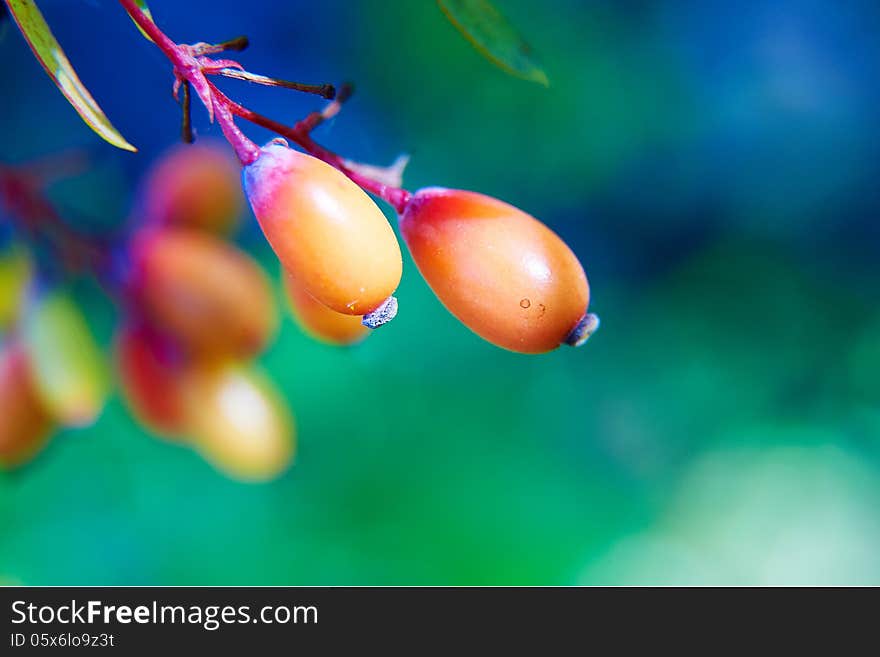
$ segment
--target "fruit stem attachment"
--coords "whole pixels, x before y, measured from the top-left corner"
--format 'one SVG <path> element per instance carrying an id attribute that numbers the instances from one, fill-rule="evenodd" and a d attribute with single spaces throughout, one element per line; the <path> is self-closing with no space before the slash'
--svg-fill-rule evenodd
<path id="1" fill-rule="evenodd" d="M 269 130 L 297 144 L 307 152 L 338 169 L 359 186 L 389 203 L 398 213 L 402 213 L 412 195 L 409 191 L 382 182 L 369 177 L 352 168 L 345 160 L 335 153 L 315 142 L 310 133 L 312 128 L 327 118 L 323 113 L 314 113 L 292 126 L 288 126 L 251 110 L 233 101 L 215 86 L 212 82 L 208 81 L 207 84 L 217 103 L 225 107 L 232 114 Z"/>
<path id="2" fill-rule="evenodd" d="M 598 316 L 588 312 L 579 322 L 567 337 L 565 343 L 574 347 L 581 347 L 598 329 L 600 325 L 600 321 Z"/>

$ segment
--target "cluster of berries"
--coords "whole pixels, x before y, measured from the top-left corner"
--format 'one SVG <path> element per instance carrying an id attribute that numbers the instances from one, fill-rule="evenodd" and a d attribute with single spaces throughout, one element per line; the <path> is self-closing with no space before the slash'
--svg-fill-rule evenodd
<path id="1" fill-rule="evenodd" d="M 76 269 L 92 256 L 85 244 L 77 240 L 41 194 L 43 177 L 39 171 L 18 171 L 0 165 L 0 278 L 0 468 L 9 469 L 25 464 L 43 447 L 57 426 L 81 427 L 92 423 L 101 411 L 109 386 L 101 352 L 80 309 L 66 293 L 46 285 L 34 256 L 43 254 L 48 244 L 61 247 L 49 251 L 54 259 L 49 263 Z"/>
<path id="2" fill-rule="evenodd" d="M 597 316 L 588 313 L 589 287 L 582 265 L 565 243 L 544 224 L 513 206 L 478 193 L 440 188 L 425 188 L 413 194 L 403 193 L 398 205 L 401 233 L 417 266 L 438 298 L 462 323 L 489 342 L 509 350 L 524 353 L 543 353 L 564 344 L 581 345 L 598 326 Z M 259 151 L 259 156 L 244 168 L 244 189 L 263 231 L 287 273 L 295 297 L 325 306 L 324 317 L 331 311 L 342 315 L 363 317 L 362 323 L 372 329 L 391 319 L 397 311 L 397 300 L 392 296 L 402 277 L 402 257 L 395 235 L 380 209 L 359 186 L 334 167 L 277 139 Z"/>
<path id="3" fill-rule="evenodd" d="M 515 207 L 479 193 L 432 187 L 412 193 L 400 187 L 401 170 L 372 167 L 346 160 L 313 141 L 312 130 L 338 112 L 350 89 L 292 83 L 247 73 L 236 61 L 213 59 L 208 55 L 244 47 L 241 39 L 221 44 L 175 44 L 133 0 L 121 0 L 125 10 L 174 65 L 175 91 L 183 90 L 184 138 L 192 140 L 189 103 L 191 89 L 219 125 L 243 169 L 244 192 L 262 230 L 283 267 L 285 292 L 294 317 L 309 334 L 329 344 L 351 345 L 396 316 L 403 260 L 395 232 L 367 191 L 388 202 L 398 212 L 400 232 L 417 267 L 442 304 L 467 327 L 493 345 L 531 355 L 585 342 L 598 326 L 598 317 L 588 312 L 590 293 L 585 271 L 569 247 L 546 225 Z M 119 244 L 92 243 L 64 224 L 29 179 L 0 168 L 0 199 L 23 231 L 31 235 L 44 231 L 54 237 L 53 250 L 69 268 L 88 268 L 118 293 L 125 310 L 116 335 L 114 355 L 123 394 L 134 416 L 154 433 L 192 445 L 219 469 L 244 480 L 270 479 L 286 468 L 296 451 L 292 416 L 270 382 L 252 362 L 273 336 L 278 320 L 270 280 L 255 261 L 228 240 L 244 205 L 237 165 L 215 146 L 180 146 L 158 163 L 145 183 L 134 233 L 126 233 Z M 99 350 L 79 309 L 59 287 L 47 287 L 18 250 L 0 264 L 1 320 L 13 327 L 4 341 L 0 367 L 0 464 L 11 467 L 26 461 L 44 444 L 54 425 L 81 426 L 94 422 L 110 389 Z M 218 75 L 297 89 L 336 100 L 291 127 L 274 121 L 231 100 L 207 78 Z M 260 149 L 240 131 L 235 119 L 246 120 L 282 136 Z"/>
<path id="4" fill-rule="evenodd" d="M 177 147 L 155 164 L 144 186 L 136 218 L 137 231 L 130 236 L 123 261 L 126 309 L 115 339 L 115 357 L 122 393 L 133 416 L 153 434 L 194 446 L 210 463 L 233 477 L 246 480 L 262 480 L 274 477 L 290 464 L 296 448 L 292 416 L 270 380 L 252 361 L 272 339 L 278 322 L 272 287 L 268 276 L 253 259 L 227 239 L 236 226 L 244 205 L 235 162 L 224 147 L 201 144 Z"/>
<path id="5" fill-rule="evenodd" d="M 227 239 L 236 228 L 245 204 L 241 191 L 238 166 L 225 146 L 201 144 L 174 148 L 154 165 L 142 188 L 132 231 L 95 268 L 106 278 L 123 310 L 111 353 L 116 366 L 110 369 L 78 306 L 60 285 L 48 285 L 23 239 L 12 241 L 0 253 L 0 409 L 0 466 L 9 469 L 26 463 L 44 446 L 57 427 L 85 427 L 96 421 L 112 388 L 109 372 L 113 368 L 125 403 L 136 420 L 152 434 L 193 447 L 220 470 L 240 480 L 270 480 L 290 464 L 295 452 L 294 421 L 280 393 L 252 361 L 270 342 L 279 320 L 270 278 L 253 259 Z M 331 312 L 292 283 L 285 285 L 295 317 L 311 335 L 333 344 L 351 344 L 369 331 L 356 318 Z M 24 190 L 9 169 L 3 197 L 5 210 L 27 214 L 16 217 L 18 225 L 45 224 L 51 206 L 38 202 L 41 191 L 36 185 Z"/>
<path id="6" fill-rule="evenodd" d="M 36 284 L 32 262 L 25 251 L 16 246 L 5 249 L 0 259 L 0 275 L 3 299 L 0 355 L 0 467 L 13 468 L 27 462 L 44 446 L 57 426 L 80 427 L 90 425 L 100 413 L 108 390 L 108 383 L 101 353 L 80 310 L 69 296 L 58 290 L 41 290 Z"/>

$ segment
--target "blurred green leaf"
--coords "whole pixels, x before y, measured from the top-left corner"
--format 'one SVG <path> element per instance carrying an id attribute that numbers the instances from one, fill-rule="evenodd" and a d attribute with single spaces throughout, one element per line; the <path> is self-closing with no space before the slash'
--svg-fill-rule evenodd
<path id="1" fill-rule="evenodd" d="M 80 309 L 69 296 L 60 292 L 51 292 L 34 300 L 25 316 L 23 335 L 33 366 L 37 389 L 52 414 L 65 426 L 86 426 L 92 423 L 101 412 L 109 392 L 109 383 L 105 359 Z"/>
<path id="2" fill-rule="evenodd" d="M 32 0 L 6 0 L 11 14 L 36 57 L 61 92 L 76 110 L 84 121 L 98 134 L 108 142 L 124 150 L 136 151 L 135 147 L 128 143 L 114 127 L 82 83 L 51 31 L 42 14 Z"/>
<path id="3" fill-rule="evenodd" d="M 511 75 L 549 86 L 549 81 L 545 72 L 536 62 L 530 46 L 520 34 L 489 0 L 438 0 L 438 4 L 446 16 L 483 56 Z"/>
<path id="4" fill-rule="evenodd" d="M 0 331 L 7 331 L 16 321 L 21 303 L 32 276 L 32 265 L 29 255 L 24 249 L 14 247 L 0 251 Z"/>

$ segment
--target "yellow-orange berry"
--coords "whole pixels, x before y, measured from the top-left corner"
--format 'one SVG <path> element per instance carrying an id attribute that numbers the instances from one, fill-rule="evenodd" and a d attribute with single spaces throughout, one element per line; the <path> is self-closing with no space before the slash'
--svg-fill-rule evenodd
<path id="1" fill-rule="evenodd" d="M 146 313 L 157 325 L 171 333 L 193 352 L 201 354 L 248 356 L 259 352 L 266 344 L 277 324 L 277 315 L 268 278 L 256 262 L 239 249 L 211 235 L 188 229 L 168 227 L 142 234 L 136 239 L 132 250 L 136 274 L 137 290 Z"/>
<path id="2" fill-rule="evenodd" d="M 286 294 L 292 314 L 303 330 L 315 339 L 334 345 L 349 345 L 360 341 L 369 333 L 369 329 L 363 325 L 360 316 L 344 314 L 336 311 L 319 302 L 311 295 L 289 274 L 285 274 L 284 281 Z"/>
<path id="3" fill-rule="evenodd" d="M 583 268 L 574 254 L 558 236 L 538 220 L 511 205 L 478 193 L 429 187 L 416 193 L 401 216 L 401 230 L 415 262 L 428 284 L 447 309 L 473 331 L 488 341 L 509 350 L 525 353 L 540 353 L 554 349 L 566 340 L 585 315 L 589 302 L 589 287 Z"/>
<path id="4" fill-rule="evenodd" d="M 366 193 L 335 168 L 313 157 L 276 143 L 264 147 L 257 161 L 244 168 L 244 183 L 248 198 L 263 231 L 285 269 L 299 281 L 303 288 L 324 305 L 344 314 L 365 315 L 377 309 L 396 289 L 402 275 L 402 258 L 394 233 L 383 214 Z"/>
<path id="5" fill-rule="evenodd" d="M 184 384 L 188 418 L 188 429 L 196 447 L 208 461 L 231 477 L 246 481 L 264 481 L 276 477 L 291 464 L 295 450 L 295 433 L 293 420 L 284 402 L 267 379 L 254 369 L 245 365 L 228 362 L 224 363 L 204 364 L 192 369 Z"/>
<path id="6" fill-rule="evenodd" d="M 0 355 L 0 468 L 14 468 L 30 460 L 47 442 L 53 423 L 49 413 L 36 391 L 30 364 L 26 351 L 18 344 L 13 342 L 5 345 Z"/>
<path id="7" fill-rule="evenodd" d="M 143 212 L 146 219 L 151 222 L 195 228 L 221 234 L 229 233 L 234 227 L 244 208 L 244 199 L 241 188 L 239 167 L 227 145 L 218 143 L 202 142 L 192 145 L 177 145 L 157 161 L 148 175 L 143 192 Z"/>

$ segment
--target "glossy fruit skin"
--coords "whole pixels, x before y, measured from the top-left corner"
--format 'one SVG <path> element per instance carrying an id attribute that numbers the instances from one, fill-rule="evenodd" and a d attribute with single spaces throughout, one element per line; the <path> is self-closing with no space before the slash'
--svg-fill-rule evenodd
<path id="1" fill-rule="evenodd" d="M 195 144 L 182 144 L 174 147 L 157 161 L 148 175 L 143 191 L 143 213 L 146 221 L 162 225 L 171 225 L 194 228 L 222 235 L 228 234 L 235 227 L 244 207 L 244 197 L 241 189 L 239 167 L 226 144 L 207 142 Z"/>
<path id="2" fill-rule="evenodd" d="M 172 334 L 188 349 L 196 354 L 216 356 L 251 356 L 263 349 L 276 328 L 277 314 L 269 280 L 257 263 L 239 249 L 211 235 L 188 229 L 168 227 L 143 233 L 136 238 L 132 246 L 136 292 L 146 314 L 157 326 Z"/>
<path id="3" fill-rule="evenodd" d="M 36 391 L 29 360 L 25 349 L 14 341 L 5 345 L 0 353 L 0 417 L 0 468 L 14 468 L 27 462 L 46 444 L 53 426 L 51 417 Z"/>
<path id="4" fill-rule="evenodd" d="M 324 305 L 344 314 L 363 315 L 375 310 L 391 295 L 399 284 L 402 272 L 402 256 L 393 231 L 383 214 L 367 194 L 340 172 L 322 161 L 279 144 L 269 143 L 255 162 L 244 169 L 243 177 L 246 194 L 263 231 L 285 269 L 299 281 L 303 288 Z"/>
<path id="5" fill-rule="evenodd" d="M 209 462 L 231 477 L 244 481 L 265 481 L 275 478 L 292 463 L 296 445 L 293 420 L 283 401 L 265 377 L 247 365 L 227 362 L 193 368 L 184 385 L 187 398 L 188 428 L 194 445 Z"/>
<path id="6" fill-rule="evenodd" d="M 401 216 L 401 231 L 415 262 L 426 281 L 447 309 L 474 332 L 495 345 L 520 353 L 543 353 L 558 347 L 585 314 L 589 301 L 589 287 L 584 270 L 574 254 L 558 236 L 538 220 L 509 204 L 478 193 L 440 188 L 426 188 L 415 194 Z"/>
<path id="7" fill-rule="evenodd" d="M 182 387 L 186 364 L 181 353 L 166 339 L 145 323 L 131 322 L 122 326 L 117 332 L 115 343 L 115 356 L 122 394 L 134 418 L 145 428 L 155 435 L 179 438 L 186 429 L 186 410 Z"/>
<path id="8" fill-rule="evenodd" d="M 289 274 L 284 274 L 285 292 L 291 312 L 300 327 L 313 338 L 331 345 L 343 346 L 357 343 L 366 337 L 370 330 L 362 324 L 360 316 L 343 314 L 329 308 L 315 299 Z"/>

